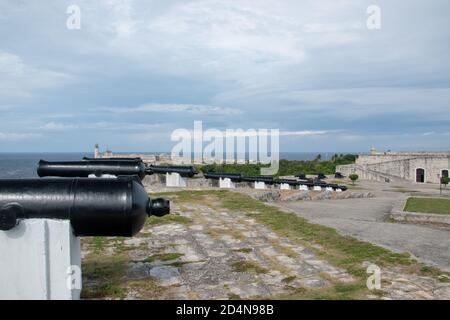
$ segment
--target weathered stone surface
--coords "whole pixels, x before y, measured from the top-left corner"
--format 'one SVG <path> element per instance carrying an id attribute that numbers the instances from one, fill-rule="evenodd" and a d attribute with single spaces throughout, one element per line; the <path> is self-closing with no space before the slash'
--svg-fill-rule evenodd
<path id="1" fill-rule="evenodd" d="M 139 238 L 125 240 L 127 253 L 133 262 L 129 263 L 125 281 L 130 280 L 137 280 L 144 283 L 146 278 L 151 279 L 158 288 L 157 299 L 218 299 L 268 297 L 281 294 L 287 294 L 301 288 L 320 289 L 338 283 L 350 283 L 355 280 L 347 271 L 333 266 L 326 261 L 315 255 L 313 251 L 282 237 L 243 213 L 216 209 L 197 203 L 183 203 L 182 209 L 175 201 L 172 205 L 172 211 L 192 219 L 192 224 L 169 223 L 158 225 L 146 225 Z M 399 269 L 382 269 L 382 289 L 369 299 L 450 299 L 450 286 L 431 278 L 402 273 Z M 133 299 L 148 298 L 148 288 L 140 285 L 129 289 L 126 298 Z M 160 260 L 146 258 L 160 256 Z M 174 259 L 167 258 L 171 253 Z M 372 262 L 366 261 L 365 267 Z M 321 250 L 320 246 L 314 247 Z"/>
<path id="2" fill-rule="evenodd" d="M 178 268 L 169 266 L 157 266 L 150 269 L 150 276 L 151 276 L 159 280 L 160 280 L 162 286 L 170 286 L 174 285 L 179 284 L 182 282 Z"/>

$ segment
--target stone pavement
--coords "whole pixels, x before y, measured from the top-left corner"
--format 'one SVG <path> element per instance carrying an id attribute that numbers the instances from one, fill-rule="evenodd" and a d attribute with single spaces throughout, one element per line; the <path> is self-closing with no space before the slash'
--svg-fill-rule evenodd
<path id="1" fill-rule="evenodd" d="M 291 293 L 301 288 L 325 289 L 338 283 L 349 284 L 355 281 L 346 271 L 335 267 L 317 256 L 313 252 L 282 237 L 242 213 L 232 212 L 203 203 L 177 204 L 175 200 L 172 204 L 172 214 L 190 219 L 190 223 L 173 223 L 154 225 L 146 225 L 138 237 L 124 240 L 123 244 L 129 257 L 124 284 L 126 288 L 127 299 L 205 299 L 268 298 Z M 395 269 L 382 269 L 382 290 L 373 295 L 369 294 L 364 299 L 450 299 L 450 284 L 440 282 L 431 278 L 407 274 Z M 114 246 L 103 250 L 104 254 L 113 255 L 115 251 Z M 139 281 L 138 285 L 132 285 L 133 281 Z"/>
<path id="2" fill-rule="evenodd" d="M 266 297 L 290 292 L 296 288 L 320 288 L 329 285 L 330 281 L 351 282 L 353 278 L 343 270 L 334 267 L 314 256 L 312 252 L 287 240 L 282 238 L 264 226 L 257 223 L 243 214 L 231 213 L 200 205 L 183 205 L 183 216 L 192 219 L 193 223 L 185 225 L 176 223 L 148 226 L 143 230 L 142 237 L 125 241 L 126 245 L 135 245 L 142 249 L 144 244 L 148 250 L 132 251 L 132 257 L 135 262 L 130 264 L 128 276 L 131 280 L 151 276 L 158 279 L 160 285 L 165 287 L 163 299 L 216 299 Z M 154 254 L 162 255 L 171 253 L 182 254 L 178 259 L 169 261 L 138 262 Z M 139 298 L 140 294 L 136 291 L 128 298 Z M 175 206 L 172 214 L 179 212 Z"/>

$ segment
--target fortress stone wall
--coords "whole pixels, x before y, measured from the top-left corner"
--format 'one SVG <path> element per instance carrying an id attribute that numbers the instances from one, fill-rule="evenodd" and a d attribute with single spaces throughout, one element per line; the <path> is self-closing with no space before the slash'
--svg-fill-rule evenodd
<path id="1" fill-rule="evenodd" d="M 357 159 L 355 164 L 338 166 L 336 170 L 347 176 L 350 174 L 355 173 L 359 175 L 362 180 L 393 181 L 406 180 L 419 183 L 439 183 L 441 176 L 448 176 L 450 168 L 450 152 L 379 152 L 372 150 L 370 154 L 360 155 Z"/>

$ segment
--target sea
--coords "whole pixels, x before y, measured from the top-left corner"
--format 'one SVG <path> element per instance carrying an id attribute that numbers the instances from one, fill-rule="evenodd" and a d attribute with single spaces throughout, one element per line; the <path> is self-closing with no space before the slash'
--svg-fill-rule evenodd
<path id="1" fill-rule="evenodd" d="M 93 157 L 93 152 L 74 152 L 72 153 L 0 153 L 0 178 L 6 179 L 11 178 L 33 178 L 38 177 L 36 173 L 39 160 L 56 161 L 75 161 L 80 160 L 84 157 Z M 321 154 L 323 160 L 328 160 L 336 153 L 312 152 L 280 152 L 280 159 L 293 160 L 312 160 L 316 158 L 318 154 Z M 150 152 L 145 154 L 160 154 L 161 152 Z M 138 153 L 144 154 L 142 152 L 135 152 Z M 114 153 L 117 155 L 121 153 Z"/>

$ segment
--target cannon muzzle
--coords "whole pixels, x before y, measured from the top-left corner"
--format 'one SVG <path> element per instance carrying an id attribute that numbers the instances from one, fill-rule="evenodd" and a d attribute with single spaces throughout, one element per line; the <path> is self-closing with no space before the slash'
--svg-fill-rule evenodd
<path id="1" fill-rule="evenodd" d="M 69 220 L 76 236 L 122 236 L 129 237 L 138 233 L 142 229 L 149 215 L 161 216 L 170 213 L 170 202 L 163 199 L 150 199 L 146 191 L 140 182 L 132 177 L 120 177 L 116 179 L 62 178 L 22 179 L 0 179 L 0 230 L 8 230 L 12 228 L 22 219 L 29 219 L 40 218 Z"/>

